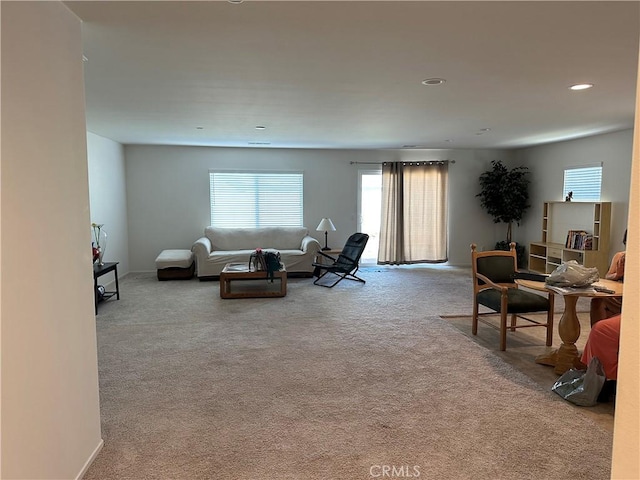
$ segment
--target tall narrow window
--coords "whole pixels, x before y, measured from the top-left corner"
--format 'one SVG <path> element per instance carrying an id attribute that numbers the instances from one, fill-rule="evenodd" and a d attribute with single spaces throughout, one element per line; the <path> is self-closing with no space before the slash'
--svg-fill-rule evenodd
<path id="1" fill-rule="evenodd" d="M 577 167 L 569 168 L 564 170 L 564 177 L 563 194 L 565 198 L 570 196 L 571 200 L 584 201 L 600 201 L 601 193 L 602 171 L 602 165 L 594 165 L 596 166 Z"/>
<path id="2" fill-rule="evenodd" d="M 209 171 L 210 186 L 211 226 L 227 228 L 241 227 L 250 228 L 273 226 L 303 226 L 303 172 L 269 172 Z"/>

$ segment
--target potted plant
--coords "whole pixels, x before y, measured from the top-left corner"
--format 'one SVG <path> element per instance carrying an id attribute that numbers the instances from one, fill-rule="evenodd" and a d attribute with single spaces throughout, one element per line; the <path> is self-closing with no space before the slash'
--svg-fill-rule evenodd
<path id="1" fill-rule="evenodd" d="M 512 227 L 514 222 L 519 223 L 527 209 L 530 208 L 529 199 L 529 172 L 527 167 L 520 166 L 509 169 L 499 160 L 493 160 L 492 169 L 485 172 L 479 177 L 481 192 L 475 196 L 480 197 L 481 206 L 492 216 L 494 223 L 503 222 L 507 224 L 506 241 L 496 242 L 495 249 L 504 250 L 509 250 L 509 246 L 512 240 Z M 525 250 L 524 246 L 516 244 L 516 248 L 519 267 L 525 264 Z"/>

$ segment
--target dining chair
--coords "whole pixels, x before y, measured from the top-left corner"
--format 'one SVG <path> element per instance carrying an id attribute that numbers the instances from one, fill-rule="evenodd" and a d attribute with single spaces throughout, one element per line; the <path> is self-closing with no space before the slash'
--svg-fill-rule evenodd
<path id="1" fill-rule="evenodd" d="M 473 302 L 472 334 L 477 335 L 479 320 L 491 326 L 495 325 L 483 319 L 484 316 L 500 314 L 500 351 L 506 350 L 506 341 L 507 331 L 514 331 L 519 328 L 536 327 L 546 327 L 546 345 L 551 347 L 553 339 L 554 297 L 550 291 L 545 297 L 520 288 L 515 282 L 514 277 L 517 272 L 517 259 L 515 247 L 516 243 L 510 242 L 510 251 L 496 250 L 478 252 L 476 244 L 471 244 L 472 258 L 473 292 L 474 297 Z M 522 314 L 547 311 L 547 318 L 544 322 L 529 318 Z M 480 304 L 492 311 L 479 313 Z M 507 316 L 510 316 L 510 322 L 507 326 Z M 523 320 L 518 324 L 518 319 Z"/>

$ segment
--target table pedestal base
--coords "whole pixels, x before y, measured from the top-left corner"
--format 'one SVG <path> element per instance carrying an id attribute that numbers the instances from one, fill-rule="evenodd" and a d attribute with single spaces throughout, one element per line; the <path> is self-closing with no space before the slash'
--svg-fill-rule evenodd
<path id="1" fill-rule="evenodd" d="M 560 375 L 580 364 L 578 350 L 575 344 L 580 334 L 580 326 L 576 311 L 576 307 L 578 299 L 578 295 L 564 295 L 565 308 L 558 327 L 560 336 L 562 340 L 561 346 L 549 353 L 538 356 L 535 361 L 540 364 L 554 366 L 554 372 Z"/>
<path id="2" fill-rule="evenodd" d="M 551 352 L 539 355 L 535 359 L 536 363 L 548 366 L 554 366 L 557 364 L 558 350 L 559 349 L 555 349 L 551 351 Z"/>
<path id="3" fill-rule="evenodd" d="M 535 362 L 542 365 L 555 367 L 554 372 L 559 375 L 564 373 L 572 368 L 579 369 L 584 367 L 581 361 L 580 361 L 578 349 L 575 345 L 567 345 L 563 344 L 557 349 L 555 349 L 548 353 L 542 354 L 536 357 Z"/>

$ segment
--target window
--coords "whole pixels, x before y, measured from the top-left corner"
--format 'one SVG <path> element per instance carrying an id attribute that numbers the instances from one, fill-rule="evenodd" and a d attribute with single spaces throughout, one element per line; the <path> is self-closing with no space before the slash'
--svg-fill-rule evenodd
<path id="1" fill-rule="evenodd" d="M 209 171 L 210 181 L 211 225 L 224 228 L 243 227 L 249 228 L 273 226 L 303 226 L 303 174 L 299 172 L 285 172 Z"/>
<path id="2" fill-rule="evenodd" d="M 583 201 L 600 201 L 602 174 L 602 164 L 597 166 L 577 167 L 566 169 L 564 171 L 564 179 L 563 194 L 566 198 L 572 191 L 572 200 Z"/>

